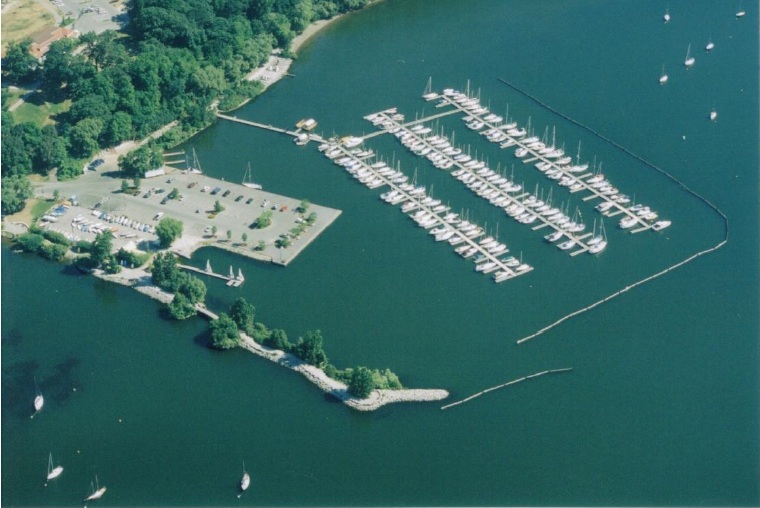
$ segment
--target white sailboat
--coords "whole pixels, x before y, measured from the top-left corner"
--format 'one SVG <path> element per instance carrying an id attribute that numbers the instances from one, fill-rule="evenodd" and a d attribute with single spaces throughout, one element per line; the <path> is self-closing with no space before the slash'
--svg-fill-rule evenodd
<path id="1" fill-rule="evenodd" d="M 32 418 L 43 408 L 44 404 L 44 398 L 40 391 L 36 381 L 36 377 L 34 378 L 36 395 L 34 399 L 34 403 L 35 413 L 30 417 Z"/>
<path id="2" fill-rule="evenodd" d="M 666 7 L 666 11 L 663 17 L 663 19 L 666 24 L 670 21 L 671 17 L 669 13 L 669 10 L 667 6 Z"/>
<path id="3" fill-rule="evenodd" d="M 600 228 L 600 234 L 598 237 L 594 237 L 594 241 L 597 238 L 601 238 L 589 247 L 589 254 L 597 254 L 601 252 L 606 248 L 607 244 L 607 239 L 606 232 L 604 228 L 604 223 L 605 222 L 601 221 Z"/>
<path id="4" fill-rule="evenodd" d="M 695 61 L 695 57 L 691 56 L 690 49 L 690 44 L 689 44 L 687 49 L 687 53 L 686 58 L 684 62 L 685 67 L 689 68 L 694 65 Z"/>
<path id="5" fill-rule="evenodd" d="M 255 189 L 262 189 L 261 185 L 251 181 L 251 167 L 249 161 L 246 173 L 245 172 L 242 185 L 248 188 Z"/>
<path id="6" fill-rule="evenodd" d="M 714 49 L 715 45 L 712 39 L 711 34 L 709 38 L 708 37 L 708 42 L 705 47 L 706 52 L 709 52 Z"/>
<path id="7" fill-rule="evenodd" d="M 715 110 L 714 106 L 710 112 L 709 117 L 711 121 L 715 121 L 716 120 L 718 115 L 716 109 Z"/>
<path id="8" fill-rule="evenodd" d="M 231 279 L 231 280 L 235 278 L 234 273 L 232 266 L 230 266 L 229 273 L 229 279 Z"/>
<path id="9" fill-rule="evenodd" d="M 87 497 L 86 496 L 85 501 L 95 500 L 100 498 L 104 495 L 106 491 L 106 487 L 99 487 L 97 475 L 95 477 L 95 486 L 93 486 L 91 481 L 91 489 L 92 493 Z"/>
<path id="10" fill-rule="evenodd" d="M 659 82 L 662 86 L 663 85 L 668 82 L 668 76 L 665 72 L 664 67 L 664 63 L 662 67 L 662 72 L 660 78 L 659 77 Z"/>
<path id="11" fill-rule="evenodd" d="M 245 464 L 243 462 L 243 475 L 240 482 L 240 486 L 241 492 L 237 496 L 239 499 L 248 488 L 250 484 L 250 476 L 248 472 L 247 472 L 245 468 Z"/>
<path id="12" fill-rule="evenodd" d="M 212 266 L 211 268 L 210 260 L 207 259 L 207 263 L 205 268 L 205 272 L 209 273 L 213 273 Z"/>
<path id="13" fill-rule="evenodd" d="M 192 151 L 193 155 L 192 163 L 189 167 L 188 165 L 187 171 L 190 173 L 201 174 L 202 170 L 195 150 L 193 147 Z"/>
<path id="14" fill-rule="evenodd" d="M 743 10 L 741 1 L 740 1 L 738 10 L 736 13 L 736 18 L 740 18 L 745 16 L 746 15 L 746 11 Z"/>
<path id="15" fill-rule="evenodd" d="M 245 280 L 241 269 L 239 267 L 238 273 L 237 280 L 241 282 L 242 282 Z"/>
<path id="16" fill-rule="evenodd" d="M 49 458 L 48 467 L 47 480 L 51 480 L 57 478 L 63 471 L 63 467 L 59 465 L 60 466 L 53 467 L 52 453 L 50 453 Z"/>

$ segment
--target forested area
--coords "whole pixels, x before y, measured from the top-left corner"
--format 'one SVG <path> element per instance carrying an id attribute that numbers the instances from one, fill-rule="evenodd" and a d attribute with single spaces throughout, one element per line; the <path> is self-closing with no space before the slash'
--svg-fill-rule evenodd
<path id="1" fill-rule="evenodd" d="M 2 214 L 14 213 L 24 207 L 25 197 L 18 195 L 19 186 L 15 181 L 32 173 L 46 175 L 56 167 L 58 179 L 71 179 L 81 174 L 85 162 L 99 149 L 117 145 L 126 140 L 141 138 L 173 120 L 180 121 L 179 127 L 165 135 L 164 143 L 171 146 L 214 120 L 210 105 L 219 99 L 221 109 L 230 108 L 261 92 L 260 83 L 245 81 L 245 75 L 265 61 L 274 48 L 282 48 L 287 55 L 292 38 L 313 21 L 362 7 L 370 0 L 130 0 L 128 4 L 129 24 L 123 34 L 111 31 L 84 34 L 77 39 L 62 39 L 52 44 L 42 64 L 29 54 L 30 40 L 9 45 L 2 71 L 4 83 L 23 86 L 37 83 L 45 102 L 68 105 L 65 111 L 57 114 L 52 125 L 40 126 L 33 122 L 15 123 L 6 103 L 7 92 L 3 91 L 2 118 Z"/>

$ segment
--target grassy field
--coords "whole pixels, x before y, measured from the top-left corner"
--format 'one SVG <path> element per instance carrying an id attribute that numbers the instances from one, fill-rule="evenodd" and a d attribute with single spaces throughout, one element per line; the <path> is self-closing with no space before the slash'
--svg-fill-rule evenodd
<path id="1" fill-rule="evenodd" d="M 46 27 L 54 27 L 55 21 L 51 13 L 34 0 L 19 0 L 13 5 L 9 7 L 7 11 L 3 12 L 1 21 L 2 35 L 2 44 L 4 48 L 9 42 L 13 42 L 21 40 Z"/>
<path id="2" fill-rule="evenodd" d="M 36 124 L 41 127 L 46 125 L 55 123 L 54 115 L 67 111 L 71 105 L 70 99 L 60 103 L 53 103 L 43 102 L 40 94 L 34 94 L 23 104 L 12 113 L 16 123 L 31 122 Z"/>

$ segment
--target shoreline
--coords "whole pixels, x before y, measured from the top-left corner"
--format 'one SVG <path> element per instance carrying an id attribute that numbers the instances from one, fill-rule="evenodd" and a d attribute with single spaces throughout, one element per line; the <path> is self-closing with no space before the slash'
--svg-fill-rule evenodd
<path id="1" fill-rule="evenodd" d="M 374 389 L 366 399 L 359 399 L 351 395 L 346 384 L 328 377 L 323 370 L 304 362 L 294 355 L 258 344 L 249 336 L 240 331 L 241 343 L 240 348 L 299 373 L 324 392 L 330 394 L 351 408 L 361 411 L 374 411 L 388 404 L 400 402 L 426 402 L 443 400 L 449 396 L 449 392 L 442 389 L 404 389 L 398 390 Z M 99 279 L 129 287 L 151 298 L 167 304 L 173 299 L 173 295 L 164 291 L 151 283 L 151 275 L 143 268 L 123 268 L 119 274 L 107 274 L 101 269 L 92 270 L 92 274 Z"/>

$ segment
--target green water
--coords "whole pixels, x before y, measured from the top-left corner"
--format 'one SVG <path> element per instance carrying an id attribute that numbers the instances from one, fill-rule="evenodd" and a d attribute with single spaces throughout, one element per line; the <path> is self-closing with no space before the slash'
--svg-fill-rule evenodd
<path id="1" fill-rule="evenodd" d="M 209 280 L 209 305 L 220 310 L 241 294 L 254 303 L 260 320 L 287 330 L 293 341 L 307 329 L 321 328 L 332 364 L 391 367 L 408 387 L 448 388 L 452 401 L 518 377 L 551 368 L 573 367 L 573 373 L 542 377 L 441 412 L 439 403 L 391 406 L 363 415 L 330 400 L 304 379 L 242 351 L 220 353 L 205 348 L 205 323 L 200 318 L 180 323 L 164 319 L 156 303 L 128 289 L 106 284 L 51 263 L 2 249 L 2 503 L 7 506 L 78 505 L 95 474 L 108 488 L 102 506 L 324 505 L 758 505 L 758 445 L 758 34 L 756 5 L 745 5 L 748 17 L 736 22 L 733 5 L 712 1 L 670 3 L 671 24 L 663 25 L 661 2 L 388 0 L 330 26 L 303 48 L 293 74 L 236 115 L 282 126 L 313 115 L 324 135 L 372 132 L 363 115 L 392 106 L 407 114 L 439 112 L 419 98 L 430 76 L 435 88 L 464 87 L 468 79 L 491 109 L 542 130 L 553 127 L 572 155 L 581 140 L 583 158 L 598 157 L 612 182 L 675 223 L 663 233 L 626 234 L 607 222 L 610 247 L 600 256 L 570 257 L 542 243 L 540 234 L 516 223 L 385 135 L 369 144 L 434 190 L 433 194 L 487 225 L 537 269 L 529 275 L 496 286 L 446 247 L 432 241 L 395 207 L 388 206 L 309 146 L 300 149 L 281 136 L 222 121 L 191 140 L 207 173 L 237 182 L 249 160 L 264 188 L 343 210 L 342 216 L 287 269 L 259 264 L 211 249 L 198 251 L 193 263 L 242 266 L 247 283 L 235 290 Z M 673 174 L 727 213 L 732 234 L 727 246 L 517 347 L 514 341 L 562 316 L 722 240 L 723 222 L 700 202 L 642 164 L 498 83 L 500 76 Z M 495 165 L 514 163 L 511 153 L 483 143 L 454 116 L 438 123 Z M 536 170 L 518 163 L 514 176 L 529 188 L 550 186 Z M 48 452 L 66 468 L 62 476 L 45 487 L 43 483 Z M 35 375 L 47 401 L 42 413 L 30 420 Z M 560 190 L 558 198 L 580 208 L 589 225 L 597 215 L 588 204 Z M 252 475 L 252 487 L 239 501 L 235 497 L 243 461 Z M 688 72 L 681 66 L 689 41 L 698 63 Z M 671 79 L 665 87 L 656 84 L 663 62 Z M 702 49 L 711 31 L 716 48 L 709 56 Z M 706 120 L 713 103 L 720 114 L 715 124 Z"/>

